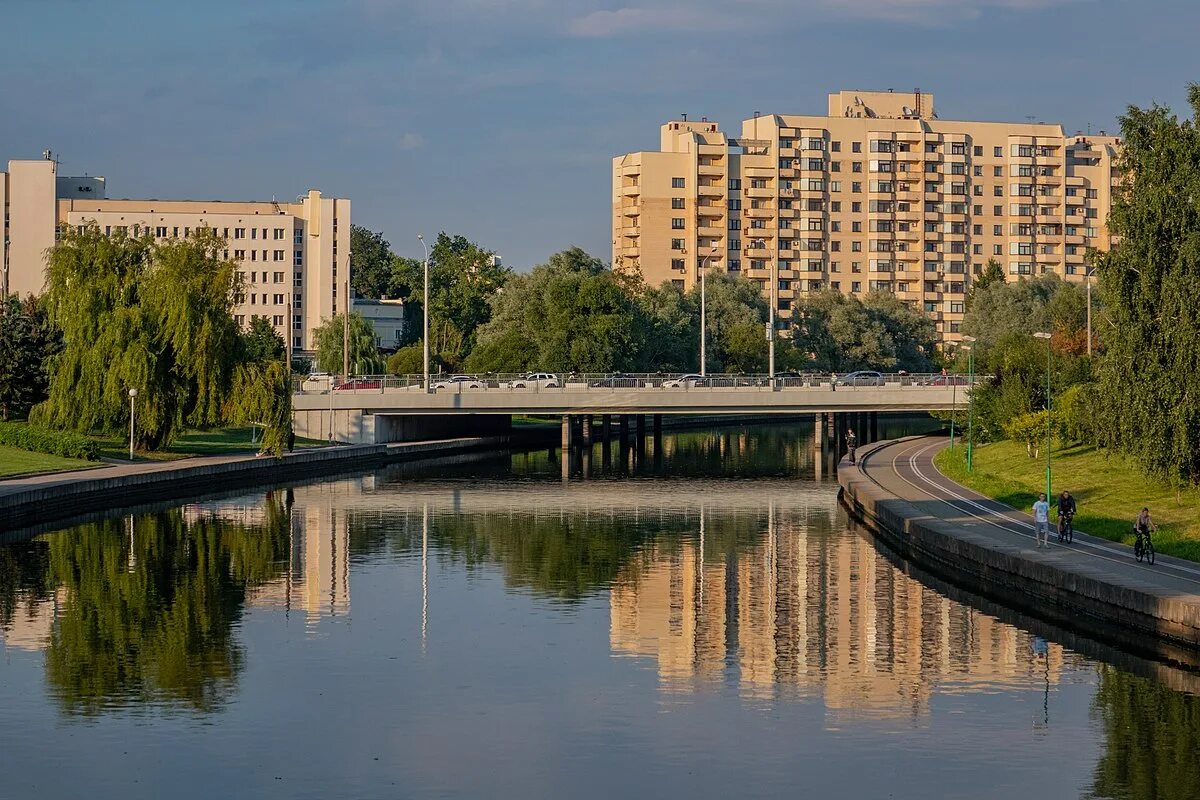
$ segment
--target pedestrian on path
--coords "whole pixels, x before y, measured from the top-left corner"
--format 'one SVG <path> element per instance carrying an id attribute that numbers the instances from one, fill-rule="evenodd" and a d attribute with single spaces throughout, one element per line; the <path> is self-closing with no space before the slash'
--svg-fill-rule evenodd
<path id="1" fill-rule="evenodd" d="M 831 391 L 836 391 L 836 386 L 838 381 L 838 377 L 836 373 L 832 373 L 831 376 L 830 387 L 831 385 Z"/>
<path id="2" fill-rule="evenodd" d="M 849 460 L 852 465 L 856 463 L 856 459 L 857 439 L 853 429 L 849 429 L 846 436 L 846 444 Z"/>
<path id="3" fill-rule="evenodd" d="M 1049 546 L 1049 504 L 1045 493 L 1040 493 L 1038 501 L 1033 504 L 1033 512 L 1035 524 L 1035 534 L 1037 543 L 1037 547 Z"/>

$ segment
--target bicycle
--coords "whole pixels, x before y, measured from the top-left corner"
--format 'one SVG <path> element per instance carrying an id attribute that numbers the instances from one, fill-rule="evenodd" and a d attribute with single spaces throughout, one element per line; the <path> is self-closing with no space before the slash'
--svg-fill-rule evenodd
<path id="1" fill-rule="evenodd" d="M 1135 527 L 1134 531 L 1135 535 L 1134 554 L 1137 561 L 1142 562 L 1144 558 L 1148 564 L 1153 565 L 1155 561 L 1155 552 L 1151 537 L 1150 529 L 1143 529 L 1139 527 Z"/>
<path id="2" fill-rule="evenodd" d="M 1073 539 L 1073 515 L 1072 511 L 1064 514 L 1059 513 L 1058 524 L 1058 538 L 1059 542 L 1071 543 Z"/>

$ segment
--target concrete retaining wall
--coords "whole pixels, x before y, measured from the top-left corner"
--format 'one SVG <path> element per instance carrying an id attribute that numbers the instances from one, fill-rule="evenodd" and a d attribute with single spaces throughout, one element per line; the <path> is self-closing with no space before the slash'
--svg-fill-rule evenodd
<path id="1" fill-rule="evenodd" d="M 485 449 L 501 449 L 509 446 L 509 437 L 479 437 L 385 445 L 369 445 L 303 450 L 279 458 L 253 457 L 187 459 L 184 463 L 146 465 L 146 471 L 98 477 L 79 476 L 58 481 L 51 480 L 31 488 L 4 494 L 0 499 L 0 532 L 79 516 L 98 509 L 126 507 L 148 502 L 186 498 L 231 488 L 248 488 L 304 478 L 367 470 L 395 461 L 413 461 L 438 458 Z"/>
<path id="2" fill-rule="evenodd" d="M 1200 606 L 1195 597 L 1183 596 L 1152 585 L 1124 586 L 1103 579 L 1103 570 L 1067 569 L 1029 559 L 1019 547 L 999 543 L 983 534 L 923 513 L 919 507 L 886 491 L 861 471 L 843 459 L 838 474 L 842 498 L 851 514 L 866 524 L 904 558 L 967 589 L 1032 614 L 1151 655 L 1184 664 L 1196 662 L 1195 650 L 1200 649 Z M 883 442 L 859 449 L 860 459 L 874 450 L 893 442 Z"/>

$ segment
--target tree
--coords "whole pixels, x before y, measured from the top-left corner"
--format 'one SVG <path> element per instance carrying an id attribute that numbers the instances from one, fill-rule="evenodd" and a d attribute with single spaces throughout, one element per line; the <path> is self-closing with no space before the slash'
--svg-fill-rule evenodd
<path id="1" fill-rule="evenodd" d="M 474 346 L 477 329 L 491 318 L 492 308 L 489 300 L 511 275 L 511 271 L 499 265 L 494 253 L 485 249 L 461 236 L 451 236 L 443 232 L 439 234 L 430 252 L 429 271 L 431 345 L 449 362 L 456 364 L 464 359 Z M 393 262 L 393 282 L 408 289 L 406 308 L 411 311 L 413 330 L 421 330 L 423 307 L 423 263 L 415 260 L 400 259 Z"/>
<path id="2" fill-rule="evenodd" d="M 472 370 L 512 372 L 536 369 L 563 372 L 602 372 L 629 369 L 636 360 L 636 307 L 633 297 L 637 280 L 611 271 L 602 263 L 577 247 L 552 255 L 546 264 L 535 267 L 529 274 L 513 276 L 491 299 L 491 320 L 479 327 L 476 346 L 466 362 Z"/>
<path id="3" fill-rule="evenodd" d="M 1083 288 L 1077 284 L 1067 283 L 1055 274 L 1012 282 L 976 283 L 973 288 L 973 299 L 964 316 L 962 332 L 976 337 L 976 359 L 982 358 L 986 351 L 1007 335 L 1013 333 L 1029 335 L 1038 331 L 1049 331 L 1057 336 L 1063 349 L 1081 352 L 1086 351 L 1086 300 Z M 1076 341 L 1082 345 L 1082 350 L 1075 346 Z"/>
<path id="4" fill-rule="evenodd" d="M 699 313 L 694 294 L 684 295 L 681 289 L 668 281 L 657 287 L 645 287 L 637 294 L 638 324 L 638 370 L 646 372 L 683 372 L 697 368 L 699 355 Z"/>
<path id="5" fill-rule="evenodd" d="M 63 331 L 64 349 L 52 357 L 48 399 L 33 410 L 33 420 L 55 427 L 87 431 L 123 429 L 128 423 L 129 388 L 139 389 L 135 438 L 141 447 L 153 449 L 166 444 L 183 426 L 206 427 L 219 423 L 231 384 L 240 337 L 231 312 L 239 291 L 234 264 L 219 257 L 225 243 L 206 228 L 187 239 L 157 243 L 150 237 L 132 238 L 121 232 L 105 237 L 94 223 L 80 232 L 66 227 L 48 257 L 45 301 L 51 322 Z"/>
<path id="6" fill-rule="evenodd" d="M 1002 266 L 996 258 L 989 258 L 982 273 L 971 281 L 966 298 L 966 309 L 970 309 L 977 292 L 984 290 L 993 285 L 1006 283 L 1006 278 Z"/>
<path id="7" fill-rule="evenodd" d="M 812 367 L 835 372 L 845 372 L 862 369 L 925 371 L 931 370 L 936 338 L 935 326 L 927 317 L 889 293 L 872 291 L 865 302 L 852 295 L 844 295 L 832 289 L 807 296 L 796 302 L 793 339 L 796 347 L 810 355 Z"/>
<path id="8" fill-rule="evenodd" d="M 422 345 L 420 343 L 400 348 L 388 359 L 387 366 L 388 373 L 396 375 L 414 375 L 423 373 L 424 367 L 424 353 Z"/>
<path id="9" fill-rule="evenodd" d="M 230 420 L 241 423 L 255 423 L 263 426 L 262 451 L 280 455 L 287 449 L 292 432 L 291 374 L 288 366 L 281 360 L 267 360 L 240 364 L 235 373 L 234 385 L 226 415 Z"/>
<path id="10" fill-rule="evenodd" d="M 1183 484 L 1200 484 L 1200 290 L 1200 170 L 1200 130 L 1195 119 L 1181 121 L 1168 109 L 1157 105 L 1145 110 L 1131 106 L 1121 120 L 1124 141 L 1121 167 L 1125 180 L 1115 193 L 1108 225 L 1117 242 L 1108 253 L 1095 254 L 1100 292 L 1105 308 L 1102 338 L 1106 349 L 1099 368 L 1100 395 L 1103 399 L 1104 441 L 1132 454 L 1149 473 Z M 1200 83 L 1189 86 L 1189 99 L 1194 115 L 1200 116 Z"/>
<path id="11" fill-rule="evenodd" d="M 248 329 L 241 334 L 242 359 L 251 362 L 258 362 L 284 359 L 286 352 L 286 344 L 267 318 L 256 314 L 252 318 Z"/>
<path id="12" fill-rule="evenodd" d="M 392 255 L 389 243 L 384 239 L 382 234 L 358 225 L 351 224 L 350 247 L 351 251 L 350 274 L 351 287 L 358 296 L 368 298 L 379 298 L 390 294 L 392 280 Z"/>
<path id="13" fill-rule="evenodd" d="M 718 372 L 766 373 L 768 362 L 768 344 L 766 338 L 768 307 L 759 283 L 735 275 L 716 273 L 709 276 L 706 281 L 707 333 L 706 347 L 709 371 Z M 700 286 L 695 286 L 689 296 L 690 304 L 698 312 L 700 304 Z M 692 345 L 698 349 L 698 331 Z"/>
<path id="14" fill-rule="evenodd" d="M 15 295 L 0 299 L 0 419 L 6 420 L 27 414 L 32 406 L 45 398 L 48 387 L 48 359 L 61 348 L 61 341 L 57 332 L 50 324 L 44 307 L 31 296 L 22 302 Z"/>
<path id="15" fill-rule="evenodd" d="M 373 325 L 359 314 L 351 313 L 349 323 L 349 367 L 352 375 L 370 375 L 382 373 L 384 362 L 376 346 Z M 345 314 L 338 314 L 325 320 L 314 332 L 317 347 L 316 362 L 318 370 L 332 374 L 342 374 L 344 366 Z"/>

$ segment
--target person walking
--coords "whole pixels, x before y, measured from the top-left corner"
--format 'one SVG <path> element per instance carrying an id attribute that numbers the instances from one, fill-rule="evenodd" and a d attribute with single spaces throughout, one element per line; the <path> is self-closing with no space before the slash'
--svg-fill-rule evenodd
<path id="1" fill-rule="evenodd" d="M 1033 513 L 1035 525 L 1035 537 L 1039 548 L 1044 546 L 1049 547 L 1049 504 L 1045 493 L 1040 493 L 1038 501 L 1033 504 Z"/>
<path id="2" fill-rule="evenodd" d="M 836 372 L 831 374 L 831 382 L 830 380 L 831 391 L 836 391 L 836 386 L 838 381 L 838 377 Z"/>
<path id="3" fill-rule="evenodd" d="M 846 446 L 849 460 L 852 465 L 856 463 L 857 436 L 852 429 L 848 429 L 846 437 Z"/>

